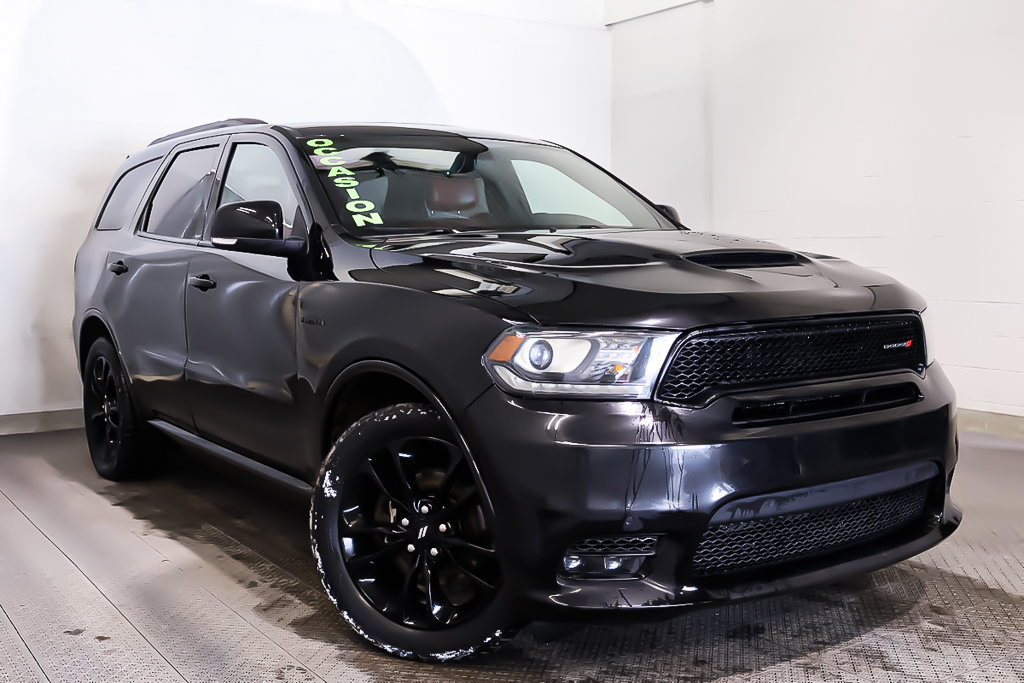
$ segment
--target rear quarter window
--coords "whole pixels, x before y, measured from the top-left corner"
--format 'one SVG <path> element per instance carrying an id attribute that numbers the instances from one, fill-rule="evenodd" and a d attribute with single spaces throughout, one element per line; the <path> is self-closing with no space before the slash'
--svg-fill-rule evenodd
<path id="1" fill-rule="evenodd" d="M 120 229 L 129 223 L 141 201 L 144 193 L 159 166 L 159 159 L 155 159 L 133 167 L 120 176 L 109 195 L 100 213 L 95 226 L 96 230 L 116 230 Z"/>

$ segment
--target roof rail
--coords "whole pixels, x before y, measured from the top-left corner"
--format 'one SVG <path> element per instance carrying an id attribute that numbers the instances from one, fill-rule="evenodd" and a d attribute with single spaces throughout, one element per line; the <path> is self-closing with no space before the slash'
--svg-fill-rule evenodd
<path id="1" fill-rule="evenodd" d="M 151 146 L 177 138 L 195 133 L 203 132 L 244 125 L 257 124 L 266 124 L 267 122 L 259 119 L 249 118 L 232 118 L 197 126 L 186 129 L 161 137 L 152 141 L 149 146 Z"/>

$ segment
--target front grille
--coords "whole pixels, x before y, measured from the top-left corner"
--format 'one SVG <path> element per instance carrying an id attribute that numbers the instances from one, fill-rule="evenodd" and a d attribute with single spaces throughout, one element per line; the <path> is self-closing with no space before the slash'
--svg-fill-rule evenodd
<path id="1" fill-rule="evenodd" d="M 751 520 L 723 523 L 709 527 L 702 536 L 692 563 L 693 574 L 700 576 L 719 575 L 765 567 L 824 554 L 871 540 L 896 531 L 922 516 L 930 483 L 926 481 L 904 489 L 816 510 Z"/>
<path id="2" fill-rule="evenodd" d="M 574 555 L 653 555 L 658 541 L 658 536 L 625 536 L 621 537 L 599 538 L 586 539 L 573 545 L 568 549 L 567 554 Z"/>
<path id="3" fill-rule="evenodd" d="M 870 318 L 836 319 L 821 321 L 706 330 L 692 334 L 680 344 L 659 386 L 657 397 L 663 400 L 690 403 L 698 402 L 717 391 L 794 383 L 815 379 L 837 378 L 872 373 L 908 369 L 920 372 L 924 369 L 925 353 L 919 318 L 915 316 L 878 316 Z"/>

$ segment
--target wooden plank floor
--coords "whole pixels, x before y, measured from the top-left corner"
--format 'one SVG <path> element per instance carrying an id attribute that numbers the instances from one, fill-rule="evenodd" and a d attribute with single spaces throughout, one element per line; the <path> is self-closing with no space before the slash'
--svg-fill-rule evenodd
<path id="1" fill-rule="evenodd" d="M 966 434 L 953 492 L 968 512 L 964 526 L 949 542 L 907 563 L 836 586 L 690 614 L 647 626 L 592 626 L 547 643 L 525 631 L 495 656 L 447 666 L 412 664 L 376 653 L 352 634 L 321 591 L 307 543 L 307 502 L 235 471 L 183 456 L 160 479 L 124 484 L 105 482 L 93 473 L 81 431 L 0 437 L 0 681 L 47 681 L 536 680 L 910 680 L 1024 681 L 1024 444 Z"/>

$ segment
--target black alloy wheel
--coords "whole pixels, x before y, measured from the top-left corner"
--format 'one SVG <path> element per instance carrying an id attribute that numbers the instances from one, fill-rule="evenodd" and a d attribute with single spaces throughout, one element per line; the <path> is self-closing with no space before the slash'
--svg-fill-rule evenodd
<path id="1" fill-rule="evenodd" d="M 326 589 L 358 632 L 376 645 L 401 656 L 430 660 L 457 659 L 500 644 L 506 624 L 500 564 L 494 546 L 489 515 L 470 463 L 436 411 L 421 405 L 402 404 L 371 413 L 349 428 L 335 444 L 324 465 L 314 497 L 311 519 L 312 539 Z"/>
<path id="2" fill-rule="evenodd" d="M 137 425 L 125 377 L 117 354 L 111 342 L 104 338 L 98 338 L 91 346 L 84 365 L 83 382 L 83 408 L 86 436 L 93 464 L 98 474 L 106 479 L 119 480 L 142 474 L 147 445 Z"/>

